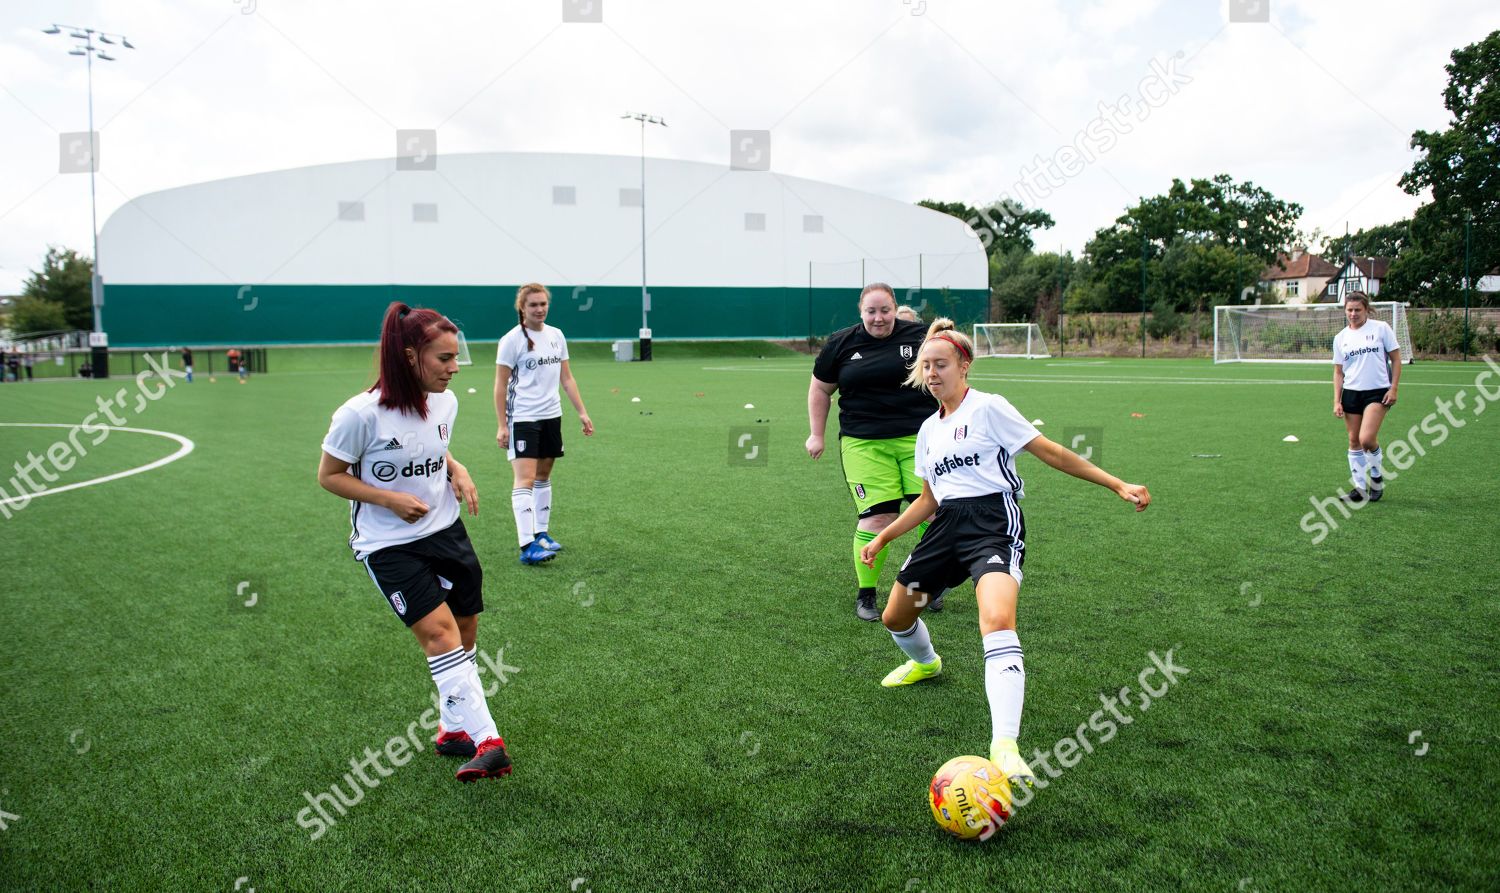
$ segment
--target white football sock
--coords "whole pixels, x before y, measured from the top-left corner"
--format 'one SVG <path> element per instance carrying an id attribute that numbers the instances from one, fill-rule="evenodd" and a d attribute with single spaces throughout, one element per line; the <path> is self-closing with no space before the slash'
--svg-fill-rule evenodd
<path id="1" fill-rule="evenodd" d="M 438 693 L 437 702 L 440 714 L 439 728 L 442 733 L 464 728 L 462 714 L 466 704 L 467 670 L 469 663 L 463 649 L 460 647 L 444 654 L 426 658 Z"/>
<path id="2" fill-rule="evenodd" d="M 467 668 L 469 683 L 474 694 L 475 704 L 468 712 L 465 729 L 476 745 L 490 738 L 499 737 L 498 731 L 489 709 L 483 685 L 479 677 L 476 660 L 469 660 L 465 662 Z"/>
<path id="3" fill-rule="evenodd" d="M 477 665 L 477 644 L 474 649 L 466 650 L 464 653 L 466 658 Z M 450 729 L 442 721 L 440 717 L 437 731 L 439 735 L 446 734 Z"/>
<path id="4" fill-rule="evenodd" d="M 992 740 L 1008 739 L 1014 740 L 1018 738 L 1024 698 L 1025 679 L 1024 656 L 1015 630 L 999 630 L 983 636 L 986 693 L 990 705 L 992 722 Z"/>
<path id="5" fill-rule="evenodd" d="M 488 738 L 497 736 L 496 728 L 489 712 L 474 662 L 468 658 L 463 648 L 459 647 L 444 654 L 428 658 L 429 669 L 438 692 L 438 702 L 442 727 L 448 730 L 463 729 L 476 744 Z"/>
<path id="6" fill-rule="evenodd" d="M 534 520 L 534 497 L 532 488 L 515 488 L 512 495 L 512 503 L 519 544 L 523 548 L 531 543 L 535 539 Z"/>
<path id="7" fill-rule="evenodd" d="M 1381 448 L 1377 447 L 1374 451 L 1367 451 L 1365 456 L 1367 466 L 1373 479 L 1379 479 L 1383 478 L 1383 453 Z"/>
<path id="8" fill-rule="evenodd" d="M 1353 486 L 1359 490 L 1365 490 L 1365 474 L 1366 466 L 1365 453 L 1363 449 L 1350 449 L 1348 453 L 1348 459 Z"/>
<path id="9" fill-rule="evenodd" d="M 890 631 L 894 641 L 909 658 L 923 664 L 929 664 L 937 660 L 937 655 L 932 645 L 930 635 L 923 621 L 919 617 L 911 628 L 903 632 Z"/>
<path id="10" fill-rule="evenodd" d="M 536 533 L 544 533 L 549 529 L 550 513 L 552 505 L 552 492 L 550 481 L 537 479 L 533 485 L 535 527 Z"/>

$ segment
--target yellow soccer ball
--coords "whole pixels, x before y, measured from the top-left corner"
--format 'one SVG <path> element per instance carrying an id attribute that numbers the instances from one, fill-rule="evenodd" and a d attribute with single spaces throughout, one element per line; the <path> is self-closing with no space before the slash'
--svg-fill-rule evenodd
<path id="1" fill-rule="evenodd" d="M 933 776 L 929 789 L 929 803 L 934 819 L 945 830 L 962 839 L 988 839 L 1012 816 L 1012 800 L 1008 781 L 999 768 L 989 760 L 979 756 L 965 755 L 947 761 Z"/>

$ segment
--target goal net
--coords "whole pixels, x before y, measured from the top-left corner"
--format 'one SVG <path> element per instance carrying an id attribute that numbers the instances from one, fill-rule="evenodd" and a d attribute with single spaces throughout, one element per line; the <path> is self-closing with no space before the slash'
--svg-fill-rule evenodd
<path id="1" fill-rule="evenodd" d="M 1343 304 L 1317 304 L 1313 305 L 1216 306 L 1214 321 L 1214 362 L 1284 362 L 1331 363 L 1333 337 L 1347 325 Z M 1371 302 L 1370 317 L 1389 324 L 1395 332 L 1403 364 L 1413 360 L 1412 344 L 1405 304 L 1398 302 Z"/>
<path id="2" fill-rule="evenodd" d="M 1010 357 L 1041 358 L 1050 357 L 1040 326 L 1034 323 L 974 324 L 973 338 L 976 357 Z"/>

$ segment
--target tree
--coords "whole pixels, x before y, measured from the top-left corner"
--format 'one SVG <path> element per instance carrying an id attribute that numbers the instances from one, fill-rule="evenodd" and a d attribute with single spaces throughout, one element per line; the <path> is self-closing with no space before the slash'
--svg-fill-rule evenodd
<path id="1" fill-rule="evenodd" d="M 1500 228 L 1494 222 L 1500 213 L 1500 116 L 1500 31 L 1492 32 L 1480 42 L 1455 50 L 1446 69 L 1450 79 L 1443 95 L 1445 108 L 1453 115 L 1448 129 L 1434 132 L 1419 130 L 1412 135 L 1411 145 L 1421 153 L 1399 183 L 1412 196 L 1430 189 L 1433 200 L 1419 208 L 1411 220 L 1412 250 L 1401 255 L 1390 271 L 1389 288 L 1406 296 L 1420 296 L 1433 305 L 1459 304 L 1463 298 L 1465 222 L 1472 222 L 1470 269 L 1475 278 L 1500 265 Z"/>
<path id="2" fill-rule="evenodd" d="M 1203 326 L 1202 313 L 1215 304 L 1253 303 L 1257 292 L 1257 280 L 1267 264 L 1243 248 L 1203 240 L 1179 238 L 1168 247 L 1157 269 L 1157 275 L 1148 281 L 1148 296 L 1158 308 L 1164 303 L 1172 311 L 1193 311 L 1193 344 Z M 1156 309 L 1153 314 L 1167 318 L 1162 310 Z"/>
<path id="3" fill-rule="evenodd" d="M 950 215 L 964 221 L 978 235 L 990 258 L 1019 249 L 1030 252 L 1035 244 L 1031 236 L 1032 230 L 1049 228 L 1055 225 L 1054 219 L 1041 209 L 1027 209 L 1013 201 L 998 201 L 981 208 L 972 207 L 960 202 L 941 202 L 933 200 L 921 200 L 918 205 Z"/>
<path id="4" fill-rule="evenodd" d="M 1119 312 L 1138 310 L 1143 302 L 1140 287 L 1143 253 L 1148 283 L 1161 280 L 1163 260 L 1169 248 L 1181 240 L 1187 244 L 1218 245 L 1230 253 L 1219 257 L 1226 269 L 1238 270 L 1254 260 L 1258 270 L 1275 262 L 1279 251 L 1297 237 L 1296 222 L 1304 210 L 1300 204 L 1281 201 L 1268 191 L 1249 182 L 1236 183 L 1228 174 L 1221 174 L 1209 179 L 1195 179 L 1186 184 L 1175 178 L 1166 194 L 1147 198 L 1129 209 L 1112 225 L 1098 231 L 1083 250 L 1088 279 L 1069 297 L 1070 308 Z M 1217 291 L 1213 293 L 1230 301 L 1237 293 Z M 1239 287 L 1255 284 L 1253 275 Z"/>
<path id="5" fill-rule="evenodd" d="M 61 330 L 67 328 L 66 309 L 62 303 L 28 295 L 17 299 L 10 313 L 8 324 L 13 334 L 19 336 L 40 332 Z"/>
<path id="6" fill-rule="evenodd" d="M 91 259 L 70 249 L 49 246 L 40 270 L 33 271 L 23 286 L 23 297 L 57 303 L 64 308 L 65 318 L 62 323 L 51 328 L 88 330 L 93 328 L 92 289 L 93 265 Z M 13 324 L 17 331 L 23 330 Z"/>
<path id="7" fill-rule="evenodd" d="M 1073 275 L 1074 261 L 1070 253 L 1060 255 L 1049 251 L 1035 255 L 1017 247 L 1006 254 L 991 257 L 992 303 L 992 319 L 1004 322 L 1032 321 L 1047 325 L 1055 324 L 1062 302 L 1062 295 L 1066 290 Z"/>
<path id="8" fill-rule="evenodd" d="M 1336 265 L 1341 264 L 1346 256 L 1376 256 L 1398 258 L 1411 246 L 1412 234 L 1412 220 L 1403 219 L 1395 222 L 1359 230 L 1351 235 L 1325 236 L 1321 256 L 1325 260 Z"/>

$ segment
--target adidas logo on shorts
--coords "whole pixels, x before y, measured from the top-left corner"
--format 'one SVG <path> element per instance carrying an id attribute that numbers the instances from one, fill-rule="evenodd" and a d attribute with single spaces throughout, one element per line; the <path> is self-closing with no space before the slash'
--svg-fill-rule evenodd
<path id="1" fill-rule="evenodd" d="M 862 359 L 862 355 L 858 352 L 856 352 L 848 358 L 851 360 L 855 360 Z"/>
<path id="2" fill-rule="evenodd" d="M 1004 560 L 998 555 L 993 555 L 988 559 L 987 564 L 1003 564 Z"/>

